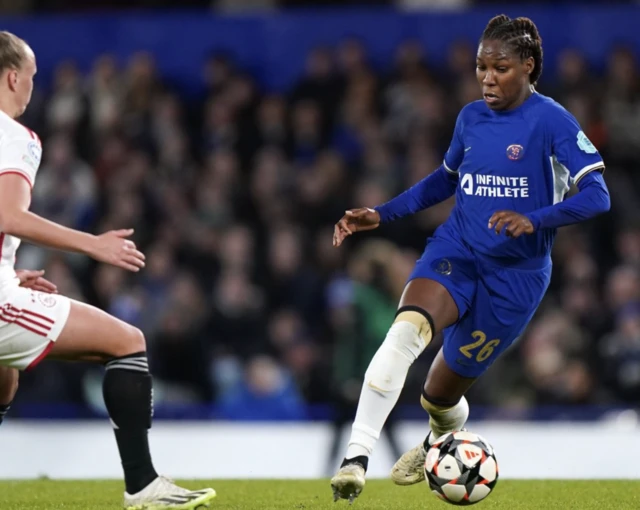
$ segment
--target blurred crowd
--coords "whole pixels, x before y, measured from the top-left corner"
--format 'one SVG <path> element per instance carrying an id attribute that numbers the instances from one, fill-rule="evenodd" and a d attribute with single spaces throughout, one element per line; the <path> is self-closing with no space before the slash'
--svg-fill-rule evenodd
<path id="1" fill-rule="evenodd" d="M 304 73 L 286 95 L 264 92 L 251 74 L 236 65 L 232 55 L 214 54 L 202 65 L 203 95 L 184 97 L 158 74 L 152 56 L 140 53 L 121 63 L 106 55 L 96 60 L 90 72 L 82 74 L 73 62 L 60 62 L 52 84 L 37 89 L 23 122 L 38 132 L 44 143 L 43 160 L 33 194 L 33 211 L 65 225 L 94 232 L 133 226 L 135 243 L 147 253 L 147 269 L 136 275 L 83 258 L 23 245 L 18 255 L 18 267 L 42 268 L 63 294 L 97 305 L 146 332 L 157 406 L 211 405 L 213 416 L 224 419 L 310 419 L 331 408 L 338 422 L 351 419 L 365 369 L 391 322 L 406 279 L 431 232 L 448 217 L 454 199 L 412 217 L 351 238 L 339 249 L 331 247 L 332 228 L 346 208 L 380 204 L 437 169 L 448 146 L 457 113 L 463 105 L 480 97 L 475 77 L 475 47 L 462 41 L 450 48 L 445 69 L 433 67 L 424 48 L 408 40 L 385 69 L 371 68 L 366 49 L 358 40 L 345 40 L 334 48 L 317 48 L 309 54 Z M 557 62 L 547 62 L 539 90 L 551 95 L 573 112 L 607 162 L 606 178 L 613 197 L 613 211 L 587 224 L 561 230 L 554 250 L 555 270 L 551 290 L 525 335 L 472 389 L 470 403 L 497 406 L 504 412 L 518 413 L 539 405 L 636 405 L 640 397 L 640 194 L 640 78 L 637 57 L 622 46 L 611 53 L 604 73 L 594 75 L 579 52 L 567 50 Z M 100 410 L 101 368 L 47 362 L 23 377 L 18 403 L 72 403 Z M 440 344 L 438 338 L 413 368 L 401 401 L 415 407 L 425 372 Z"/>
<path id="2" fill-rule="evenodd" d="M 505 0 L 93 0 L 89 2 L 82 0 L 0 0 L 0 12 L 9 14 L 39 12 L 81 12 L 135 9 L 178 9 L 193 8 L 210 9 L 220 12 L 250 12 L 269 11 L 279 9 L 296 9 L 303 8 L 319 9 L 341 7 L 395 8 L 412 10 L 431 9 L 460 9 L 477 5 L 505 5 Z M 536 4 L 558 4 L 589 5 L 631 4 L 637 0 L 537 0 Z M 510 0 L 509 5 L 532 5 L 531 0 Z"/>

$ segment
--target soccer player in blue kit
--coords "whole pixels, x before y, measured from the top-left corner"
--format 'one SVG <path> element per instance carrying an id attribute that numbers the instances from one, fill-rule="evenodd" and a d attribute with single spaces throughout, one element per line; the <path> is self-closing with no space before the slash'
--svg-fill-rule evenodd
<path id="1" fill-rule="evenodd" d="M 490 19 L 478 46 L 476 74 L 485 99 L 467 104 L 458 115 L 452 142 L 439 169 L 394 199 L 378 207 L 349 210 L 335 226 L 333 244 L 338 247 L 347 236 L 417 212 L 448 199 L 455 193 L 457 202 L 449 218 L 435 232 L 413 270 L 400 301 L 396 317 L 367 370 L 348 447 L 342 466 L 331 481 L 334 498 L 355 499 L 363 489 L 368 462 L 385 421 L 398 400 L 410 367 L 438 332 L 444 332 L 443 346 L 431 366 L 422 390 L 421 403 L 430 416 L 430 430 L 423 442 L 402 456 L 392 469 L 391 478 L 397 485 L 411 485 L 424 480 L 423 468 L 429 443 L 445 433 L 462 429 L 470 411 L 464 395 L 477 378 L 523 333 L 547 290 L 551 274 L 551 250 L 557 228 L 586 220 L 609 210 L 611 200 L 603 177 L 604 161 L 571 114 L 553 100 L 536 92 L 534 87 L 542 72 L 543 52 L 537 26 L 528 18 L 511 19 L 503 15 Z M 571 181 L 580 191 L 565 200 Z"/>

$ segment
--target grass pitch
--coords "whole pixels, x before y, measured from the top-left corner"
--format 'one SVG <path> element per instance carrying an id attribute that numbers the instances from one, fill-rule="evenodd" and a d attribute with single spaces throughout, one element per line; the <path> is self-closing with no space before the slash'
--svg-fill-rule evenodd
<path id="1" fill-rule="evenodd" d="M 210 507 L 215 510 L 268 510 L 273 509 L 304 510 L 321 509 L 341 510 L 417 510 L 454 508 L 431 495 L 425 484 L 409 487 L 397 487 L 387 480 L 369 480 L 362 494 L 350 508 L 346 500 L 333 504 L 328 480 L 298 481 L 268 480 L 222 481 L 184 481 L 186 487 L 194 489 L 210 486 L 216 489 L 218 496 Z M 497 485 L 493 493 L 484 501 L 473 507 L 478 509 L 531 510 L 573 509 L 578 510 L 625 510 L 640 509 L 640 481 L 519 481 L 501 480 Z M 113 510 L 121 508 L 123 486 L 121 482 L 105 481 L 61 481 L 40 480 L 0 482 L 0 510 Z"/>

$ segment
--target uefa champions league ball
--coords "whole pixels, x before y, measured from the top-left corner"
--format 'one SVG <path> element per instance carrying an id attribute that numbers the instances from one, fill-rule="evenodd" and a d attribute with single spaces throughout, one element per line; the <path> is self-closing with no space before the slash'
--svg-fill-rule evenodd
<path id="1" fill-rule="evenodd" d="M 492 491 L 498 481 L 498 464 L 492 447 L 482 436 L 466 431 L 457 431 L 438 438 L 428 450 L 424 468 L 426 480 L 430 488 L 441 500 L 456 505 L 470 505 L 485 499 Z"/>

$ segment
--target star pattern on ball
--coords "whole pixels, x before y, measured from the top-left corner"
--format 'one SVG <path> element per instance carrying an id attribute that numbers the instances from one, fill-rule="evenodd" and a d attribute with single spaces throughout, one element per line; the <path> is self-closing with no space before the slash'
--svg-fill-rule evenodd
<path id="1" fill-rule="evenodd" d="M 425 477 L 430 487 L 441 499 L 456 505 L 468 505 L 473 504 L 485 498 L 493 489 L 497 483 L 498 475 L 497 461 L 492 448 L 485 440 L 475 434 L 464 431 L 448 434 L 435 442 L 429 449 L 431 459 L 425 466 Z"/>

